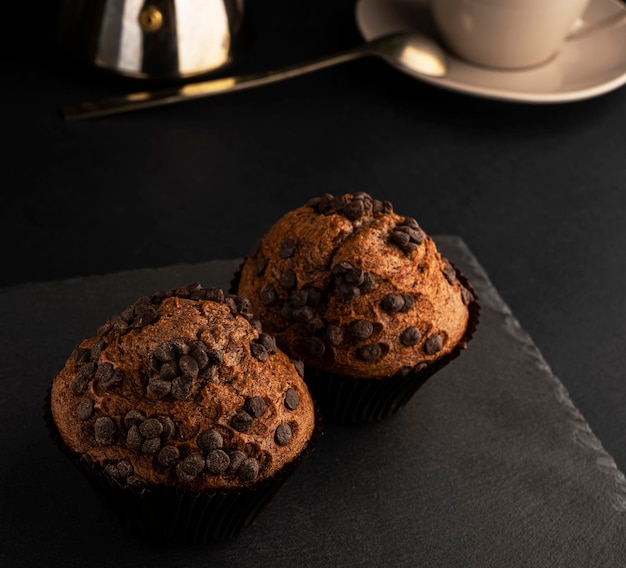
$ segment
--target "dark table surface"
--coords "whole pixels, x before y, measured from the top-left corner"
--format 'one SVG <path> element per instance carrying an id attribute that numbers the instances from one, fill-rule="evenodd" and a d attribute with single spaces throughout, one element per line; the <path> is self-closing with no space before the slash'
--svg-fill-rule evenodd
<path id="1" fill-rule="evenodd" d="M 6 22 L 15 28 L 15 37 L 3 35 L 3 157 L 0 229 L 3 245 L 0 285 L 4 287 L 136 269 L 241 257 L 280 215 L 318 194 L 362 191 L 393 202 L 396 212 L 417 218 L 428 233 L 459 235 L 472 250 L 502 296 L 568 390 L 573 401 L 619 467 L 626 470 L 626 348 L 626 89 L 621 88 L 594 98 L 565 104 L 529 105 L 474 98 L 426 85 L 378 60 L 362 60 L 275 85 L 204 100 L 84 122 L 64 123 L 59 111 L 64 105 L 135 90 L 137 86 L 96 72 L 67 58 L 53 42 L 56 1 L 35 7 L 22 3 L 11 8 Z M 362 41 L 354 20 L 354 0 L 319 0 L 313 3 L 253 0 L 249 7 L 255 33 L 251 51 L 231 71 L 244 72 L 273 68 L 350 47 Z"/>

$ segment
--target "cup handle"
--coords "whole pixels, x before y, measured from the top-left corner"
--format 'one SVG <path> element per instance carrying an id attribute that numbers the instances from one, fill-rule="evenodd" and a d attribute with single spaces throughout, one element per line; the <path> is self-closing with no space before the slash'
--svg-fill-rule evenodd
<path id="1" fill-rule="evenodd" d="M 595 32 L 608 30 L 618 26 L 626 22 L 626 9 L 621 9 L 620 11 L 602 20 L 589 24 L 585 23 L 582 17 L 577 18 L 571 31 L 566 37 L 566 41 L 582 39 L 595 33 Z"/>

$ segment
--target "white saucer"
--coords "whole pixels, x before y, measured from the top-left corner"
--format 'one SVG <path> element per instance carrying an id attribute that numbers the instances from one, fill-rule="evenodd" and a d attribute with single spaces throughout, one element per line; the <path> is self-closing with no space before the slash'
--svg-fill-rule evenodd
<path id="1" fill-rule="evenodd" d="M 603 94 L 622 86 L 626 81 L 626 23 L 580 39 L 567 41 L 561 51 L 549 62 L 539 67 L 520 71 L 493 70 L 472 65 L 450 54 L 450 72 L 444 77 L 427 77 L 416 73 L 414 76 L 425 82 L 448 89 L 482 97 L 529 103 L 555 103 L 579 100 Z M 368 40 L 391 33 L 416 30 L 432 36 L 437 36 L 427 6 L 428 0 L 358 0 L 356 8 L 356 23 L 364 39 Z M 624 8 L 624 4 L 616 0 L 591 0 L 583 18 L 583 22 L 590 23 L 601 21 Z M 398 65 L 399 70 L 414 75 L 410 71 Z"/>

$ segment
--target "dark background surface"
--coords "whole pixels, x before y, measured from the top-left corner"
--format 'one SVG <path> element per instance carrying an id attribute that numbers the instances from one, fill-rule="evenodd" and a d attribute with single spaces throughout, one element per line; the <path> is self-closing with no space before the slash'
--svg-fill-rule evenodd
<path id="1" fill-rule="evenodd" d="M 593 99 L 564 104 L 534 106 L 485 100 L 448 92 L 421 83 L 376 60 L 364 60 L 261 89 L 93 121 L 66 124 L 59 115 L 62 106 L 137 89 L 135 84 L 118 81 L 71 62 L 52 42 L 57 2 L 19 3 L 8 9 L 5 22 L 14 32 L 3 36 L 2 205 L 0 209 L 0 234 L 3 244 L 0 283 L 3 287 L 134 269 L 240 257 L 281 214 L 318 194 L 363 191 L 393 202 L 396 212 L 417 218 L 429 234 L 459 234 L 478 258 L 499 291 L 536 344 L 618 466 L 626 470 L 626 387 L 624 383 L 626 323 L 626 90 L 622 88 Z M 342 49 L 360 43 L 352 0 L 320 0 L 314 3 L 279 0 L 252 0 L 249 7 L 256 34 L 251 52 L 232 72 L 268 69 Z"/>

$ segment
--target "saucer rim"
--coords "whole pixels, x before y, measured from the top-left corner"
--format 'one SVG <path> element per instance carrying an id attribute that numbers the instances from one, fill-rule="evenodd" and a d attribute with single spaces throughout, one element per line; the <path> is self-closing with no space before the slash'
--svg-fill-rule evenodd
<path id="1" fill-rule="evenodd" d="M 451 80 L 449 76 L 439 77 L 424 76 L 388 59 L 388 63 L 405 74 L 437 87 L 478 97 L 509 102 L 517 102 L 535 104 L 567 103 L 596 97 L 615 90 L 626 84 L 626 57 L 622 73 L 606 81 L 602 81 L 595 85 L 573 90 L 546 92 L 523 92 L 502 88 L 487 87 L 459 80 Z M 383 33 L 366 33 L 367 24 L 364 24 L 364 11 L 373 5 L 381 5 L 393 8 L 394 1 L 384 0 L 357 0 L 355 7 L 355 19 L 358 31 L 363 39 L 367 41 L 391 31 L 387 30 Z M 480 67 L 463 60 L 452 54 L 447 53 L 451 60 L 468 68 L 479 70 Z M 610 5 L 624 9 L 625 5 L 617 0 L 591 0 L 591 3 Z M 489 71 L 498 73 L 498 70 L 490 69 Z M 428 0 L 420 0 L 423 5 Z M 626 23 L 616 29 L 626 27 Z M 508 73 L 512 72 L 507 70 L 501 73 Z M 615 29 L 610 30 L 614 33 Z"/>

